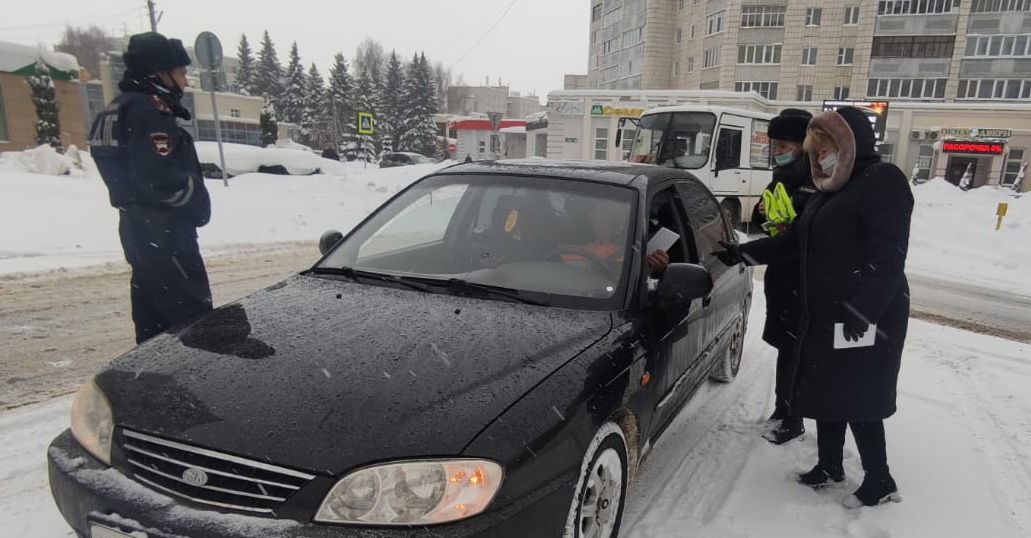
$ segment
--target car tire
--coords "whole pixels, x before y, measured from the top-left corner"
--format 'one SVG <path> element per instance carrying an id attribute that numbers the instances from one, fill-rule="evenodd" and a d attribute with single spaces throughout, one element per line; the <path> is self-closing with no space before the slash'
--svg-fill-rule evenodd
<path id="1" fill-rule="evenodd" d="M 597 431 L 584 456 L 565 527 L 564 538 L 614 538 L 618 535 L 625 504 L 629 474 L 628 453 L 625 437 L 619 426 L 608 421 Z"/>
<path id="2" fill-rule="evenodd" d="M 747 311 L 744 311 L 741 317 L 735 323 L 731 338 L 731 341 L 725 353 L 714 366 L 710 374 L 710 378 L 714 381 L 721 383 L 729 383 L 735 378 L 739 371 L 743 352 L 743 344 L 746 327 Z"/>

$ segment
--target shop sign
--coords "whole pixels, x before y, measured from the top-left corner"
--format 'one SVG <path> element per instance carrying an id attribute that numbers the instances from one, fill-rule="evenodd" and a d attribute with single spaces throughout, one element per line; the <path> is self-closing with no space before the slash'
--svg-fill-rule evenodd
<path id="1" fill-rule="evenodd" d="M 988 129 L 987 128 L 942 128 L 941 131 L 942 136 L 948 136 L 970 138 L 996 138 L 1007 139 L 1012 137 L 1012 131 L 1008 129 Z"/>
<path id="2" fill-rule="evenodd" d="M 942 146 L 943 152 L 948 153 L 978 154 L 981 155 L 1000 155 L 1004 153 L 1005 149 L 1005 144 L 998 143 L 982 142 L 945 141 Z"/>
<path id="3" fill-rule="evenodd" d="M 644 108 L 619 108 L 608 105 L 594 104 L 591 109 L 591 116 L 606 116 L 629 117 L 639 117 L 648 109 Z"/>
<path id="4" fill-rule="evenodd" d="M 857 108 L 861 110 L 866 114 L 874 129 L 876 141 L 879 143 L 884 141 L 886 128 L 886 119 L 889 107 L 889 101 L 830 100 L 823 101 L 823 110 L 826 111 L 836 110 L 838 108 L 849 106 Z"/>
<path id="5" fill-rule="evenodd" d="M 574 101 L 552 101 L 548 103 L 549 111 L 553 112 L 558 115 L 567 116 L 583 116 L 585 111 L 585 104 L 583 100 L 576 100 Z"/>
<path id="6" fill-rule="evenodd" d="M 577 143 L 579 139 L 574 137 L 569 137 L 565 138 L 565 143 Z"/>

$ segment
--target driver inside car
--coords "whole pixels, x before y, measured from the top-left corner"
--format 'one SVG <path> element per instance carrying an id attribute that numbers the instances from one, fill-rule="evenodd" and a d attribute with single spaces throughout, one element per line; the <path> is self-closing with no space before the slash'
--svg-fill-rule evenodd
<path id="1" fill-rule="evenodd" d="M 629 213 L 624 207 L 612 202 L 604 201 L 598 203 L 591 209 L 589 216 L 593 240 L 582 244 L 567 245 L 560 257 L 563 262 L 593 270 L 596 263 L 601 262 L 611 269 L 618 269 L 624 260 L 624 247 L 628 224 Z M 663 250 L 655 250 L 646 254 L 646 262 L 651 276 L 659 276 L 669 264 L 668 254 Z"/>

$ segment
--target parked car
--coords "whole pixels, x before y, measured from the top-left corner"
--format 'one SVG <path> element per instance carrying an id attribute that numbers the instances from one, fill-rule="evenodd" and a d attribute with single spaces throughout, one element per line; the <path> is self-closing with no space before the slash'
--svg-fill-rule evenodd
<path id="1" fill-rule="evenodd" d="M 630 481 L 651 445 L 706 378 L 728 383 L 738 372 L 752 291 L 750 273 L 744 266 L 727 268 L 711 255 L 720 240 L 737 241 L 729 221 L 710 192 L 687 171 L 645 165 L 527 160 L 460 164 L 434 172 L 397 194 L 347 234 L 327 231 L 319 246 L 324 255 L 312 268 L 142 344 L 105 367 L 74 399 L 71 428 L 53 440 L 48 453 L 51 490 L 63 516 L 75 531 L 86 536 L 146 536 L 461 537 L 617 537 Z M 660 275 L 647 269 L 643 244 L 663 226 L 677 234 L 668 250 L 671 262 Z M 600 205 L 611 211 L 608 221 L 591 220 Z M 605 242 L 612 256 L 600 255 L 591 245 Z"/>
<path id="2" fill-rule="evenodd" d="M 380 161 L 380 168 L 384 168 L 420 164 L 432 164 L 436 162 L 435 160 L 417 153 L 405 152 L 393 152 L 382 154 Z"/>

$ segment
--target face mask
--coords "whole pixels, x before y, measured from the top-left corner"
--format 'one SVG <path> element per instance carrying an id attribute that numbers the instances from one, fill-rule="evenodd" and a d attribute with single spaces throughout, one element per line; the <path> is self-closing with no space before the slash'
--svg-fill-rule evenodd
<path id="1" fill-rule="evenodd" d="M 838 159 L 837 153 L 831 153 L 826 156 L 818 161 L 818 162 L 822 169 L 823 173 L 829 176 L 833 175 L 833 172 Z"/>
<path id="2" fill-rule="evenodd" d="M 785 166 L 795 161 L 795 157 L 794 152 L 790 152 L 783 154 L 774 156 L 774 159 L 777 166 Z"/>

